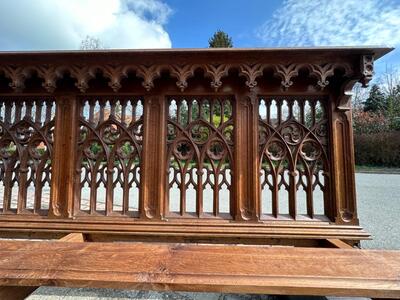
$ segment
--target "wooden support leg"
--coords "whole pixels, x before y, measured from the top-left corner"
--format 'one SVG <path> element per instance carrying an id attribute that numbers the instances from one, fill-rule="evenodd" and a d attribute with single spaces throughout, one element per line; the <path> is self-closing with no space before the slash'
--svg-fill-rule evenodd
<path id="1" fill-rule="evenodd" d="M 38 287 L 34 286 L 1 286 L 0 289 L 0 299 L 15 300 L 22 300 L 29 296 L 31 293 L 35 291 Z"/>
<path id="2" fill-rule="evenodd" d="M 58 241 L 63 242 L 85 242 L 86 240 L 86 238 L 84 234 L 80 233 L 70 233 L 65 236 L 59 239 Z"/>
<path id="3" fill-rule="evenodd" d="M 326 239 L 326 243 L 330 246 L 334 248 L 347 249 L 352 249 L 354 248 L 350 245 L 346 243 L 339 239 Z"/>

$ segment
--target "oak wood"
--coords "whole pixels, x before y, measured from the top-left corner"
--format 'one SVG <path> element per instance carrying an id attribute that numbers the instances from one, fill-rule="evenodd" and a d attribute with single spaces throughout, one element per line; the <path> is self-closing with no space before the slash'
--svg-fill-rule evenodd
<path id="1" fill-rule="evenodd" d="M 114 234 L 139 235 L 153 236 L 156 242 L 158 236 L 207 237 L 215 239 L 227 237 L 238 237 L 251 239 L 282 238 L 286 237 L 296 239 L 308 238 L 309 239 L 325 239 L 329 238 L 348 239 L 369 239 L 370 235 L 363 230 L 358 226 L 347 226 L 330 224 L 329 222 L 306 222 L 294 221 L 288 222 L 282 221 L 280 222 L 274 221 L 262 223 L 250 223 L 222 221 L 188 220 L 184 221 L 180 220 L 168 220 L 168 222 L 150 222 L 115 219 L 93 218 L 77 219 L 73 221 L 65 220 L 50 220 L 42 219 L 10 218 L 8 221 L 5 215 L 0 221 L 2 231 L 65 232 L 101 233 Z"/>
<path id="2" fill-rule="evenodd" d="M 78 112 L 77 108 L 78 104 L 75 95 L 71 94 L 57 97 L 57 105 L 55 122 L 54 145 L 54 152 L 52 158 L 52 175 L 49 216 L 57 218 L 66 218 L 71 217 L 73 213 L 74 195 L 75 167 L 75 159 L 76 155 L 75 146 L 77 135 L 77 124 Z"/>
<path id="3" fill-rule="evenodd" d="M 259 197 L 259 168 L 257 147 L 252 146 L 258 144 L 258 131 L 254 130 L 257 125 L 259 117 L 258 112 L 258 104 L 259 106 L 258 96 L 254 93 L 240 93 L 236 95 L 236 103 L 235 124 L 238 128 L 235 137 L 235 155 L 236 167 L 235 171 L 237 180 L 234 186 L 236 190 L 236 200 L 231 204 L 236 204 L 235 216 L 237 221 L 250 220 L 258 220 L 261 214 L 260 209 L 260 201 L 256 201 Z"/>
<path id="4" fill-rule="evenodd" d="M 37 287 L 33 286 L 1 286 L 0 289 L 0 299 L 11 300 L 23 300 L 27 298 L 27 297 L 37 289 Z"/>
<path id="5" fill-rule="evenodd" d="M 134 50 L 128 51 L 0 53 L 0 125 L 3 133 L 0 138 L 2 187 L 0 219 L 1 235 L 7 237 L 64 237 L 56 242 L 0 242 L 0 283 L 4 285 L 45 285 L 112 287 L 255 293 L 399 297 L 399 252 L 355 250 L 347 248 L 371 237 L 359 225 L 356 205 L 351 110 L 351 89 L 358 81 L 365 87 L 372 78 L 375 60 L 393 49 L 387 48 L 354 48 Z M 301 249 L 263 247 L 264 243 L 291 246 L 327 246 L 341 249 Z M 165 242 L 247 244 L 258 246 L 155 244 Z M 317 188 L 322 192 L 323 212 L 317 212 Z M 300 190 L 306 195 L 305 211 L 299 212 Z M 143 241 L 143 244 L 99 243 L 95 241 Z M 169 209 L 173 200 L 179 201 L 179 209 Z M 222 212 L 222 200 L 230 207 Z M 178 195 L 174 194 L 173 186 L 178 186 Z M 195 208 L 186 207 L 193 200 Z M 284 213 L 282 200 L 288 208 Z"/>
<path id="6" fill-rule="evenodd" d="M 165 136 L 166 134 L 165 127 L 166 118 L 165 113 L 166 109 L 165 102 L 167 101 L 158 95 L 149 95 L 145 97 L 148 104 L 144 109 L 144 134 L 143 155 L 144 157 L 141 172 L 142 172 L 141 183 L 142 192 L 140 196 L 140 210 L 141 218 L 146 219 L 161 219 L 164 215 L 165 189 L 166 176 L 165 165 Z"/>
<path id="7" fill-rule="evenodd" d="M 86 238 L 82 233 L 70 233 L 66 235 L 58 240 L 58 241 L 63 242 L 85 242 Z"/>
<path id="8" fill-rule="evenodd" d="M 333 247 L 343 249 L 352 249 L 353 247 L 347 243 L 339 239 L 327 239 L 326 242 L 333 246 Z"/>
<path id="9" fill-rule="evenodd" d="M 26 298 L 35 291 L 38 287 L 34 286 L 1 286 L 0 289 L 0 299 L 15 300 L 22 300 Z M 57 241 L 64 242 L 84 242 L 85 238 L 83 234 L 79 233 L 70 233 L 68 234 L 63 236 Z M 14 238 L 16 236 L 15 232 L 14 234 Z"/>
<path id="10" fill-rule="evenodd" d="M 400 253 L 392 251 L 271 247 L 214 245 L 164 244 L 142 243 L 132 244 L 118 243 L 27 242 L 6 241 L 0 243 L 0 285 L 49 285 L 79 287 L 137 288 L 144 289 L 230 292 L 299 295 L 325 295 L 400 298 Z"/>
<path id="11" fill-rule="evenodd" d="M 355 193 L 350 106 L 350 90 L 357 81 L 365 85 L 372 79 L 374 61 L 392 49 L 386 48 L 257 49 L 203 50 L 199 49 L 37 53 L 0 53 L 0 99 L 6 135 L 1 136 L 4 187 L 0 223 L 4 231 L 47 232 L 72 232 L 139 235 L 150 237 L 171 236 L 178 238 L 268 239 L 272 238 L 307 239 L 335 238 L 356 241 L 370 237 L 358 224 Z M 316 215 L 315 195 L 317 187 L 323 192 L 324 216 Z M 306 194 L 306 212 L 298 212 L 300 190 Z M 225 185 L 229 206 L 226 212 L 220 211 Z M 181 109 L 186 102 L 187 108 L 177 110 L 176 116 L 169 114 L 173 98 Z M 170 200 L 179 200 L 180 212 L 169 212 Z M 50 183 L 50 204 L 48 209 L 44 206 L 48 191 L 43 190 Z M 195 201 L 195 211 L 187 212 L 186 203 Z M 207 197 L 212 199 L 212 211 L 205 211 Z M 266 102 L 268 116 L 262 116 L 261 103 Z M 170 193 L 174 184 L 179 186 L 179 196 Z M 282 201 L 287 202 L 288 212 L 282 212 Z M 169 132 L 172 122 L 179 135 Z M 26 196 L 34 190 L 34 203 Z M 139 205 L 130 203 L 135 196 Z M 205 196 L 207 187 L 213 196 Z M 55 119 L 50 113 L 56 106 Z M 136 111 L 139 100 L 143 107 Z M 170 183 L 171 168 L 175 172 Z M 190 194 L 191 184 L 196 196 Z M 265 211 L 271 205 L 272 212 Z"/>

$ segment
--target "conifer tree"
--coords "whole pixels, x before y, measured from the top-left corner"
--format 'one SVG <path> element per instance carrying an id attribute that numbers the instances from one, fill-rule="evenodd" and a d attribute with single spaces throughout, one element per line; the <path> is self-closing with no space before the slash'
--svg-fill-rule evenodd
<path id="1" fill-rule="evenodd" d="M 209 40 L 209 48 L 232 48 L 233 46 L 232 40 L 231 37 L 228 36 L 228 34 L 221 30 L 219 30 L 214 33 L 214 34 Z"/>

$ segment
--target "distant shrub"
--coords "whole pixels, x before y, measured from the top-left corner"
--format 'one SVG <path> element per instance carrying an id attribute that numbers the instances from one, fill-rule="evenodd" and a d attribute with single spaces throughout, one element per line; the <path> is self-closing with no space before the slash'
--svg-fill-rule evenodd
<path id="1" fill-rule="evenodd" d="M 370 111 L 365 112 L 361 110 L 353 110 L 353 127 L 355 134 L 363 134 L 378 133 L 383 132 L 390 131 L 391 125 L 389 120 L 382 113 L 368 112 Z"/>
<path id="2" fill-rule="evenodd" d="M 355 133 L 354 137 L 355 155 L 356 164 L 359 165 L 392 167 L 400 167 L 400 131 L 388 131 L 384 132 L 362 133 Z"/>

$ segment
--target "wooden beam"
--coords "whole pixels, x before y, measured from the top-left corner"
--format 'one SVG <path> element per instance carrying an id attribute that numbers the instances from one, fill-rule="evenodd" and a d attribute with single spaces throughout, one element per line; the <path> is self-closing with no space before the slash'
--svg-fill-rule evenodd
<path id="1" fill-rule="evenodd" d="M 319 295 L 394 298 L 400 298 L 400 251 L 394 251 L 280 247 L 174 244 L 128 243 L 93 243 L 0 241 L 0 285 L 20 285 L 25 286 L 52 285 L 56 286 L 170 290 L 296 295 Z"/>
<path id="2" fill-rule="evenodd" d="M 38 286 L 0 286 L 0 299 L 17 300 L 21 299 L 22 300 L 26 298 L 38 288 Z M 85 236 L 81 233 L 70 233 L 56 241 L 63 242 L 85 242 Z"/>

